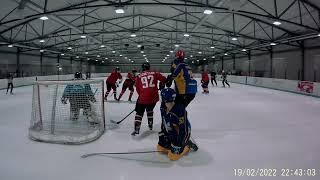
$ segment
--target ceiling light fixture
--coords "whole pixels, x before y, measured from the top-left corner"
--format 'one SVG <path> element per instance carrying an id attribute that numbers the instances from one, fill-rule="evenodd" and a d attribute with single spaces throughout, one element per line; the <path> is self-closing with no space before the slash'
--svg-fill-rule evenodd
<path id="1" fill-rule="evenodd" d="M 118 14 L 122 14 L 125 13 L 124 9 L 120 8 L 118 8 L 114 11 Z"/>
<path id="2" fill-rule="evenodd" d="M 274 21 L 273 24 L 277 26 L 281 25 L 282 23 L 278 21 Z"/>
<path id="3" fill-rule="evenodd" d="M 14 46 L 11 44 L 9 44 L 8 47 L 11 48 Z"/>
<path id="4" fill-rule="evenodd" d="M 81 35 L 80 37 L 83 39 L 87 38 L 86 37 L 86 35 Z"/>
<path id="5" fill-rule="evenodd" d="M 112 53 L 116 53 L 116 51 L 112 51 Z"/>
<path id="6" fill-rule="evenodd" d="M 209 48 L 213 49 L 216 47 L 212 46 Z"/>
<path id="7" fill-rule="evenodd" d="M 270 44 L 271 46 L 275 46 L 278 45 L 274 42 L 271 42 Z"/>
<path id="8" fill-rule="evenodd" d="M 184 37 L 189 37 L 190 35 L 186 33 L 185 32 Z"/>
<path id="9" fill-rule="evenodd" d="M 104 45 L 99 46 L 102 48 L 103 48 L 106 46 Z"/>
<path id="10" fill-rule="evenodd" d="M 177 44 L 173 45 L 177 48 L 180 46 Z"/>
<path id="11" fill-rule="evenodd" d="M 98 58 L 102 56 L 98 55 L 97 55 Z"/>
<path id="12" fill-rule="evenodd" d="M 203 13 L 208 15 L 212 14 L 213 11 L 209 9 L 205 9 Z"/>
<path id="13" fill-rule="evenodd" d="M 247 50 L 246 49 L 242 49 L 242 52 L 246 52 Z"/>
<path id="14" fill-rule="evenodd" d="M 232 37 L 231 41 L 232 40 L 233 41 L 237 41 L 238 39 L 236 37 Z"/>
<path id="15" fill-rule="evenodd" d="M 39 19 L 44 21 L 50 19 L 46 16 L 43 16 L 39 18 Z"/>
<path id="16" fill-rule="evenodd" d="M 85 54 L 89 54 L 89 52 L 85 52 Z"/>
<path id="17" fill-rule="evenodd" d="M 44 43 L 45 41 L 46 40 L 42 39 L 38 41 L 41 43 Z"/>
<path id="18" fill-rule="evenodd" d="M 62 53 L 61 52 L 61 56 L 64 56 L 66 54 Z"/>
<path id="19" fill-rule="evenodd" d="M 43 53 L 45 51 L 42 49 L 40 49 L 40 52 Z"/>
<path id="20" fill-rule="evenodd" d="M 129 35 L 134 38 L 134 37 L 138 36 L 137 35 L 133 33 L 134 34 Z"/>
<path id="21" fill-rule="evenodd" d="M 66 49 L 71 50 L 72 50 L 72 47 L 69 47 Z"/>

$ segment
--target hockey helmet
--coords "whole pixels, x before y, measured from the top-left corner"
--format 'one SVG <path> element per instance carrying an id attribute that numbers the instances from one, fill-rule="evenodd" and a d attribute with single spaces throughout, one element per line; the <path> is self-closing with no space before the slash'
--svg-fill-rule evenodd
<path id="1" fill-rule="evenodd" d="M 81 79 L 82 77 L 82 73 L 80 72 L 76 72 L 74 76 L 75 79 Z"/>
<path id="2" fill-rule="evenodd" d="M 115 68 L 116 71 L 120 71 L 120 68 L 118 67 Z"/>
<path id="3" fill-rule="evenodd" d="M 176 93 L 174 89 L 170 88 L 165 88 L 167 89 L 163 89 L 161 92 L 161 95 L 162 101 L 166 103 L 168 102 L 172 102 L 174 101 L 176 97 Z"/>
<path id="4" fill-rule="evenodd" d="M 146 62 L 142 64 L 142 69 L 143 71 L 150 70 L 150 63 Z"/>
<path id="5" fill-rule="evenodd" d="M 137 70 L 135 69 L 133 69 L 132 72 L 135 76 L 137 74 Z"/>
<path id="6" fill-rule="evenodd" d="M 185 52 L 181 50 L 178 50 L 175 55 L 178 59 L 183 60 L 184 60 L 185 56 Z"/>

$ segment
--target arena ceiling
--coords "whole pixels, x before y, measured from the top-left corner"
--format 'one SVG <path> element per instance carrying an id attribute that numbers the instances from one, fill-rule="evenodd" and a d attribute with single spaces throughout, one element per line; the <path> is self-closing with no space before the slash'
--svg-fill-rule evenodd
<path id="1" fill-rule="evenodd" d="M 187 52 L 189 60 L 204 59 L 212 59 L 219 56 L 227 56 L 240 53 L 246 54 L 250 50 L 267 50 L 272 46 L 282 44 L 293 46 L 302 46 L 302 40 L 318 37 L 320 30 L 320 0 L 174 0 L 1 0 L 0 13 L 0 46 L 19 47 L 23 51 L 37 51 L 43 53 L 53 53 L 71 57 L 78 59 L 95 60 L 106 63 L 139 63 L 146 61 L 153 63 L 168 63 L 175 50 L 182 49 Z M 125 13 L 116 13 L 121 11 Z"/>

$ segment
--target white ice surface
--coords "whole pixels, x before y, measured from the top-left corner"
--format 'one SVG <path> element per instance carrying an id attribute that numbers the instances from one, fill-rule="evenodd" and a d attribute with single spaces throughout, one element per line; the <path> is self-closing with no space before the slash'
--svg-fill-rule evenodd
<path id="1" fill-rule="evenodd" d="M 171 179 L 194 180 L 262 179 L 320 179 L 320 170 L 315 178 L 302 177 L 234 177 L 234 168 L 278 168 L 277 175 L 281 174 L 281 168 L 313 168 L 320 169 L 320 99 L 289 93 L 266 89 L 235 84 L 231 84 L 232 88 L 210 87 L 210 95 L 198 94 L 196 98 L 188 107 L 190 120 L 192 125 L 192 135 L 199 145 L 199 151 L 190 154 L 177 162 L 169 162 L 165 155 L 155 154 L 97 156 L 85 159 L 79 157 L 85 153 L 100 152 L 121 152 L 147 150 L 155 150 L 158 139 L 156 132 L 152 133 L 148 132 L 145 118 L 142 126 L 141 135 L 134 139 L 129 135 L 133 129 L 133 123 L 134 115 L 132 115 L 116 129 L 108 129 L 100 139 L 92 143 L 81 145 L 62 145 L 34 142 L 27 137 L 31 111 L 32 86 L 14 89 L 15 95 L 6 95 L 4 90 L 0 91 L 0 180 L 124 180 L 166 180 Z M 116 103 L 106 103 L 106 120 L 114 119 L 119 120 L 134 108 L 134 104 Z M 159 103 L 155 109 L 155 129 L 157 132 L 160 128 Z M 128 91 L 122 99 L 126 100 L 128 96 Z"/>

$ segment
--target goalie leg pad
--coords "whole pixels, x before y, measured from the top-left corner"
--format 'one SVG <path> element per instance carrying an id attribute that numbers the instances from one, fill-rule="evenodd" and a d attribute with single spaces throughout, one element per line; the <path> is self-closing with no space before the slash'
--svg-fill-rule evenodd
<path id="1" fill-rule="evenodd" d="M 80 109 L 76 107 L 71 107 L 70 112 L 72 122 L 73 121 L 74 121 L 78 120 L 79 116 L 79 113 Z"/>

